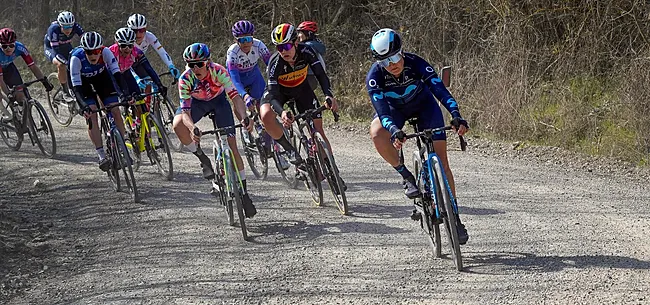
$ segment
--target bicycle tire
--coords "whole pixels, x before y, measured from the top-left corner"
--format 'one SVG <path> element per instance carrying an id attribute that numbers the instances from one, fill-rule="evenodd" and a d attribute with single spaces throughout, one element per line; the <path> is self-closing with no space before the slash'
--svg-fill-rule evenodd
<path id="1" fill-rule="evenodd" d="M 248 234 L 245 221 L 245 216 L 243 208 L 243 194 L 240 189 L 239 180 L 236 173 L 235 169 L 233 165 L 234 160 L 230 156 L 226 156 L 226 163 L 228 175 L 230 176 L 229 181 L 232 198 L 234 200 L 237 211 L 240 227 L 242 234 L 244 240 L 248 240 Z"/>
<path id="2" fill-rule="evenodd" d="M 138 172 L 141 164 L 141 155 L 139 143 L 139 138 L 135 138 L 135 133 L 140 131 L 139 130 L 135 131 L 131 128 L 134 123 L 134 119 L 130 111 L 124 118 L 125 130 L 127 134 L 126 138 L 128 139 L 128 142 L 125 141 L 125 145 L 131 156 L 136 160 L 132 163 L 133 171 Z"/>
<path id="3" fill-rule="evenodd" d="M 233 205 L 232 201 L 229 197 L 229 191 L 227 187 L 226 182 L 223 175 L 225 172 L 223 168 L 223 160 L 219 156 L 217 149 L 218 145 L 215 140 L 213 147 L 213 153 L 215 164 L 214 166 L 215 178 L 214 180 L 219 188 L 218 193 L 221 204 L 223 205 L 225 210 L 228 223 L 231 227 L 235 225 Z"/>
<path id="4" fill-rule="evenodd" d="M 2 94 L 0 94 L 1 97 L 0 100 L 8 111 L 12 114 L 12 123 L 0 123 L 0 136 L 5 144 L 11 149 L 15 151 L 19 150 L 22 144 L 24 138 L 22 133 L 20 133 L 16 127 L 21 124 L 14 112 L 14 108 L 9 106 L 10 105 L 8 99 Z"/>
<path id="5" fill-rule="evenodd" d="M 307 170 L 307 176 L 304 182 L 305 186 L 310 193 L 312 200 L 316 206 L 321 206 L 323 203 L 323 192 L 322 185 L 320 177 L 322 174 L 317 156 L 310 157 L 309 148 L 304 145 L 303 141 L 298 141 L 296 148 L 298 152 L 303 158 L 306 162 Z M 295 130 L 293 134 L 297 134 Z"/>
<path id="6" fill-rule="evenodd" d="M 440 161 L 436 160 L 434 167 L 434 171 L 437 185 L 441 192 L 444 209 L 444 214 L 443 219 L 451 249 L 452 259 L 458 271 L 462 271 L 463 269 L 462 257 L 456 224 L 456 215 L 451 202 L 451 191 L 444 179 L 444 175 L 441 168 Z"/>
<path id="7" fill-rule="evenodd" d="M 441 241 L 440 226 L 437 221 L 434 206 L 433 207 L 434 202 L 430 196 L 424 196 L 425 192 L 423 192 L 423 196 L 421 198 L 422 209 L 424 213 L 421 217 L 420 221 L 420 225 L 425 234 L 427 234 L 429 243 L 431 246 L 435 258 L 441 258 Z M 424 186 L 425 182 L 423 178 L 428 173 L 423 172 L 422 161 L 418 152 L 413 152 L 413 164 L 414 172 L 418 175 L 417 184 L 418 187 L 421 191 L 425 190 Z"/>
<path id="8" fill-rule="evenodd" d="M 261 147 L 259 135 L 257 136 L 250 132 L 246 130 L 242 129 L 239 134 L 240 134 L 240 141 L 243 148 L 246 159 L 250 169 L 257 179 L 265 179 L 268 173 L 268 160 L 263 152 L 264 147 Z M 249 134 L 248 135 L 249 140 L 253 142 L 255 146 L 254 149 L 248 146 L 245 140 L 245 134 Z M 256 154 L 260 164 L 260 168 L 259 170 L 256 161 Z"/>
<path id="9" fill-rule="evenodd" d="M 43 106 L 39 102 L 32 100 L 26 103 L 30 108 L 28 112 L 30 116 L 29 121 L 30 127 L 34 136 L 34 139 L 39 148 L 44 155 L 49 158 L 56 156 L 56 139 L 52 125 L 52 124 Z M 33 108 L 37 111 L 40 119 L 39 122 L 40 126 L 37 125 L 33 115 Z M 44 143 L 47 138 L 51 139 L 50 144 L 48 145 Z M 45 137 L 40 137 L 38 131 L 43 131 Z"/>
<path id="10" fill-rule="evenodd" d="M 319 132 L 315 132 L 314 135 L 319 153 L 321 157 L 324 157 L 328 160 L 322 160 L 321 165 L 321 169 L 327 180 L 332 194 L 339 210 L 344 215 L 348 215 L 349 211 L 345 190 L 342 188 L 343 182 L 341 178 L 333 155 L 328 147 L 327 143 Z M 337 188 L 339 192 L 336 192 Z"/>
<path id="11" fill-rule="evenodd" d="M 48 99 L 48 106 L 55 120 L 61 125 L 65 127 L 70 125 L 76 113 L 72 104 L 68 102 L 61 98 L 62 90 L 60 83 L 58 79 L 58 75 L 55 71 L 54 73 L 50 73 L 47 77 L 48 81 L 53 85 L 55 89 L 51 91 L 46 94 Z"/>
<path id="12" fill-rule="evenodd" d="M 291 174 L 298 171 L 292 163 L 287 170 L 284 170 L 281 165 L 280 158 L 285 158 L 283 155 L 287 154 L 282 146 L 276 143 L 272 144 L 273 157 L 276 167 L 281 176 L 289 188 L 295 189 L 297 187 L 298 181 L 295 174 Z M 284 134 L 287 139 L 294 137 L 284 128 Z"/>
<path id="13" fill-rule="evenodd" d="M 149 158 L 157 167 L 160 173 L 167 181 L 171 181 L 173 178 L 173 163 L 168 138 L 161 124 L 156 117 L 148 115 L 147 118 L 149 130 L 144 132 L 148 133 L 145 135 L 149 141 L 149 145 L 147 147 L 153 156 L 153 159 Z M 160 143 L 155 143 L 155 140 L 150 137 L 152 127 Z M 164 154 L 159 154 L 157 148 L 163 148 Z M 161 164 L 162 160 L 167 160 L 167 167 Z"/>
<path id="14" fill-rule="evenodd" d="M 179 152 L 183 150 L 183 145 L 178 138 L 173 130 L 173 120 L 176 108 L 170 108 L 170 105 L 173 105 L 167 96 L 163 98 L 162 96 L 158 95 L 154 95 L 152 101 L 154 108 L 153 115 L 161 122 L 164 129 L 167 135 L 168 142 L 175 151 Z M 163 119 L 163 112 L 169 116 L 167 120 Z"/>
<path id="15" fill-rule="evenodd" d="M 119 175 L 119 170 L 117 166 L 119 162 L 117 158 L 117 149 L 118 145 L 114 136 L 108 136 L 105 141 L 106 143 L 106 157 L 111 159 L 111 168 L 107 171 L 107 175 L 109 179 L 113 185 L 114 190 L 117 192 L 121 192 L 121 183 Z M 107 125 L 104 120 L 102 120 L 101 135 L 107 135 L 108 131 Z"/>
<path id="16" fill-rule="evenodd" d="M 135 178 L 133 172 L 132 163 L 127 149 L 123 138 L 118 130 L 113 130 L 112 134 L 115 139 L 117 146 L 117 158 L 119 161 L 118 168 L 122 170 L 127 187 L 133 199 L 137 204 L 140 200 Z"/>

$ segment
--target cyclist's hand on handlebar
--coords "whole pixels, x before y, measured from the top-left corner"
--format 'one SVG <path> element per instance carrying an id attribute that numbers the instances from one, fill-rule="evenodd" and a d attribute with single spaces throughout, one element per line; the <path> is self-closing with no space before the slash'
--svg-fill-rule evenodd
<path id="1" fill-rule="evenodd" d="M 289 128 L 293 122 L 294 120 L 293 116 L 290 112 L 286 111 L 283 111 L 281 117 L 284 127 Z"/>
<path id="2" fill-rule="evenodd" d="M 403 130 L 399 129 L 395 129 L 392 133 L 391 137 L 393 144 L 396 149 L 401 149 L 402 145 L 406 142 L 406 134 Z"/>
<path id="3" fill-rule="evenodd" d="M 252 120 L 248 117 L 245 117 L 241 122 L 244 127 L 245 127 L 248 132 L 251 132 L 253 129 L 253 124 Z"/>
<path id="4" fill-rule="evenodd" d="M 329 96 L 326 96 L 326 102 L 325 104 L 327 108 L 332 110 L 333 112 L 337 112 L 338 110 L 338 104 L 337 100 L 333 97 Z"/>
<path id="5" fill-rule="evenodd" d="M 47 92 L 49 92 L 54 89 L 54 86 L 45 78 L 44 77 L 41 81 Z"/>
<path id="6" fill-rule="evenodd" d="M 254 100 L 250 95 L 246 94 L 245 93 L 244 99 L 246 107 L 247 108 L 252 111 L 254 110 L 254 105 L 253 100 Z"/>
<path id="7" fill-rule="evenodd" d="M 86 106 L 81 109 L 80 110 L 80 114 L 83 115 L 86 120 L 87 120 L 92 116 L 92 112 L 90 107 L 88 106 Z"/>
<path id="8" fill-rule="evenodd" d="M 161 84 L 157 85 L 158 87 L 158 89 L 160 93 L 163 97 L 166 97 L 167 96 L 167 92 L 168 88 Z"/>
<path id="9" fill-rule="evenodd" d="M 199 128 L 195 126 L 193 126 L 193 128 L 189 130 L 191 130 L 192 138 L 194 142 L 199 143 L 200 141 L 201 136 L 201 132 Z"/>
<path id="10" fill-rule="evenodd" d="M 450 123 L 454 129 L 455 130 L 456 130 L 459 136 L 463 136 L 467 131 L 469 128 L 467 121 L 465 120 L 461 117 L 456 117 L 452 119 Z"/>

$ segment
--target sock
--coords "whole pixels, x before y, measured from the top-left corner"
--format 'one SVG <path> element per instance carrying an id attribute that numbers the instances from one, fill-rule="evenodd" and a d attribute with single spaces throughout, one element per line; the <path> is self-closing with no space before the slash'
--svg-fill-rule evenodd
<path id="1" fill-rule="evenodd" d="M 283 147 L 285 151 L 289 152 L 295 150 L 291 144 L 287 139 L 284 134 L 280 137 L 281 138 L 274 140 Z"/>
<path id="2" fill-rule="evenodd" d="M 407 168 L 406 168 L 404 164 L 401 164 L 396 167 L 394 167 L 397 172 L 405 179 L 407 179 L 414 176 L 413 175 Z"/>
<path id="3" fill-rule="evenodd" d="M 98 147 L 100 148 L 96 148 L 96 151 L 100 160 L 100 161 L 106 158 L 106 156 L 105 151 L 103 147 Z"/>
<path id="4" fill-rule="evenodd" d="M 186 147 L 190 152 L 195 153 L 197 152 L 197 147 L 195 142 L 193 142 L 188 145 L 186 145 Z"/>
<path id="5" fill-rule="evenodd" d="M 246 173 L 245 169 L 243 169 L 239 171 L 239 175 L 242 181 L 245 181 L 246 179 Z"/>

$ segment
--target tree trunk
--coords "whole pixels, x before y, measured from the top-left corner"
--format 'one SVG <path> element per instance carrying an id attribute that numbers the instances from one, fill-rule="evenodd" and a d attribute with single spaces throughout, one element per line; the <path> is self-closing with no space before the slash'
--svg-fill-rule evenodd
<path id="1" fill-rule="evenodd" d="M 50 22 L 50 16 L 49 18 L 50 8 L 50 1 L 48 0 L 41 0 L 41 5 L 40 10 L 41 8 L 40 17 L 40 22 L 39 22 L 42 26 L 42 28 L 47 28 Z"/>

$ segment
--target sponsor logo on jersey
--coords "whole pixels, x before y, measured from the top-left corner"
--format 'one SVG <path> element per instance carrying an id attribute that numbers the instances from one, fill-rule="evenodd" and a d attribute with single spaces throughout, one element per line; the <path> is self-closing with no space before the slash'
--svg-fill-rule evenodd
<path id="1" fill-rule="evenodd" d="M 301 69 L 285 74 L 279 76 L 278 79 L 278 83 L 283 86 L 288 87 L 295 87 L 299 85 L 306 79 L 308 71 L 308 67 L 306 66 Z"/>

